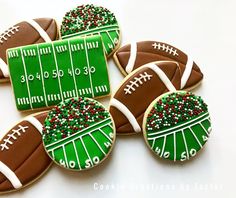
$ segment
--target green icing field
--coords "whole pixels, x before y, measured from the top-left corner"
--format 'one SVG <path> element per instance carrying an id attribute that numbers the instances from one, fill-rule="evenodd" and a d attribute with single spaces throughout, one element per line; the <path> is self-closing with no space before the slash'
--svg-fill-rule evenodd
<path id="1" fill-rule="evenodd" d="M 90 99 L 79 97 L 81 98 L 70 99 L 63 102 L 50 111 L 46 120 L 45 121 L 45 125 L 43 131 L 43 140 L 46 150 L 53 160 L 60 165 L 66 168 L 76 170 L 82 170 L 90 168 L 100 163 L 108 154 L 111 150 L 114 142 L 114 128 L 112 120 L 108 111 L 103 108 L 101 104 Z"/>
<path id="2" fill-rule="evenodd" d="M 35 109 L 54 105 L 68 98 L 82 96 L 94 98 L 109 95 L 110 91 L 110 87 L 106 60 L 103 47 L 103 44 L 100 36 L 90 36 L 92 37 L 81 38 L 77 37 L 70 39 L 48 43 L 37 44 L 11 49 L 7 52 L 11 78 L 17 107 L 20 110 Z"/>
<path id="3" fill-rule="evenodd" d="M 201 98 L 190 93 L 184 92 L 183 91 L 170 94 L 167 94 L 162 98 L 156 102 L 156 103 L 150 111 L 147 119 L 146 128 L 146 132 L 145 136 L 150 147 L 157 155 L 163 158 L 175 161 L 183 161 L 187 160 L 196 155 L 196 154 L 204 145 L 208 139 L 211 129 L 211 123 L 209 114 L 206 105 Z"/>

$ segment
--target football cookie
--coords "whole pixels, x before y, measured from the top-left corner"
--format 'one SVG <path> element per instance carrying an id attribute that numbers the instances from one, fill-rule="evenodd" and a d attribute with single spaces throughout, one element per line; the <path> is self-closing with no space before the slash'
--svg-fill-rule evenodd
<path id="1" fill-rule="evenodd" d="M 0 142 L 0 193 L 3 193 L 11 191 L 17 190 L 28 185 L 33 182 L 41 176 L 50 166 L 52 162 L 46 153 L 43 146 L 42 139 L 42 134 L 41 136 L 44 121 L 47 115 L 47 111 L 29 116 L 25 118 L 15 126 L 4 136 Z"/>
<path id="2" fill-rule="evenodd" d="M 162 95 L 152 102 L 145 113 L 144 117 L 143 126 L 144 137 L 149 148 L 157 155 L 162 158 L 171 160 L 176 161 L 183 161 L 188 160 L 196 155 L 198 151 L 202 148 L 208 139 L 209 135 L 211 131 L 211 123 L 209 114 L 207 106 L 204 102 L 201 97 L 195 95 L 189 92 L 181 91 L 167 93 Z"/>
<path id="3" fill-rule="evenodd" d="M 37 19 L 29 20 L 21 22 L 11 27 L 0 35 L 0 82 L 10 81 L 9 80 L 9 73 L 7 64 L 6 51 L 7 49 L 16 47 L 21 46 L 28 45 L 36 43 L 49 42 L 57 39 L 59 35 L 58 27 L 56 22 L 54 19 L 50 18 L 39 18 Z"/>
<path id="4" fill-rule="evenodd" d="M 118 23 L 114 14 L 107 9 L 99 6 L 95 6 L 91 4 L 79 6 L 72 10 L 66 13 L 63 19 L 61 29 L 61 33 L 62 39 L 78 36 L 101 35 L 102 39 L 104 43 L 104 49 L 107 56 L 109 56 L 116 51 L 119 46 L 120 42 L 120 31 Z"/>
<path id="5" fill-rule="evenodd" d="M 49 112 L 47 119 L 46 117 L 43 133 L 43 140 L 46 151 L 55 163 L 67 169 L 79 171 L 91 168 L 101 163 L 110 153 L 114 144 L 115 138 L 115 132 L 112 118 L 107 110 L 98 102 L 92 99 L 80 97 L 79 98 L 69 99 L 62 102 Z"/>
<path id="6" fill-rule="evenodd" d="M 140 42 L 129 44 L 122 47 L 114 54 L 114 58 L 116 63 L 121 70 L 125 75 L 129 73 L 135 69 L 141 66 L 150 62 L 167 60 L 168 61 L 177 61 L 180 67 L 181 77 L 181 89 L 190 90 L 196 87 L 203 79 L 203 75 L 201 71 L 194 61 L 193 63 L 192 58 L 183 52 L 176 48 L 168 44 L 160 42 L 152 41 L 144 41 Z"/>
<path id="7" fill-rule="evenodd" d="M 158 62 L 150 63 L 139 68 L 135 70 L 126 77 L 120 87 L 116 92 L 111 100 L 110 105 L 110 112 L 113 117 L 115 123 L 117 134 L 134 134 L 142 131 L 141 128 L 143 119 L 143 115 L 150 103 L 159 96 L 164 93 L 169 91 L 173 91 L 180 88 L 180 72 L 179 68 L 178 63 L 169 61 L 162 61 Z"/>
<path id="8" fill-rule="evenodd" d="M 26 110 L 49 107 L 58 104 L 59 102 L 72 97 L 84 96 L 94 98 L 110 95 L 110 86 L 106 58 L 104 52 L 102 40 L 100 36 L 91 36 L 89 37 L 79 37 L 47 43 L 37 44 L 21 47 L 11 49 L 7 51 L 8 58 L 8 62 L 13 89 L 15 96 L 16 105 L 18 110 Z"/>

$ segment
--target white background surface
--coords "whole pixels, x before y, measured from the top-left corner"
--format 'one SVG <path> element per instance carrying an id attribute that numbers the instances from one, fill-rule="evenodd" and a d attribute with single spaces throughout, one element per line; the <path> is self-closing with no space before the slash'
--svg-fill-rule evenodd
<path id="1" fill-rule="evenodd" d="M 204 150 L 193 160 L 182 165 L 164 162 L 154 157 L 145 144 L 142 136 L 118 137 L 112 155 L 100 166 L 89 171 L 78 173 L 67 171 L 55 166 L 37 182 L 25 189 L 2 197 L 22 197 L 26 198 L 49 197 L 66 197 L 70 198 L 89 197 L 148 197 L 152 196 L 159 197 L 189 197 L 193 198 L 201 196 L 207 197 L 235 197 L 236 159 L 236 133 L 234 124 L 236 119 L 235 95 L 236 77 L 236 66 L 235 62 L 236 52 L 236 31 L 235 24 L 236 14 L 235 10 L 236 4 L 234 0 L 200 0 L 196 1 L 186 0 L 175 1 L 171 0 L 101 0 L 93 1 L 59 0 L 55 1 L 43 0 L 34 1 L 18 0 L 0 0 L 0 33 L 23 18 L 52 17 L 57 18 L 60 22 L 65 12 L 80 4 L 92 2 L 106 7 L 115 13 L 119 21 L 122 32 L 122 45 L 132 41 L 151 40 L 163 41 L 173 45 L 193 56 L 205 75 L 202 85 L 194 92 L 202 96 L 209 105 L 213 126 L 211 137 Z M 0 85 L 0 132 L 1 136 L 21 118 L 26 115 L 17 112 L 10 84 Z M 110 75 L 113 92 L 118 86 L 123 77 L 113 62 L 109 60 Z M 115 189 L 105 190 L 94 190 L 94 183 L 101 185 L 114 185 Z M 109 98 L 101 100 L 108 106 Z"/>

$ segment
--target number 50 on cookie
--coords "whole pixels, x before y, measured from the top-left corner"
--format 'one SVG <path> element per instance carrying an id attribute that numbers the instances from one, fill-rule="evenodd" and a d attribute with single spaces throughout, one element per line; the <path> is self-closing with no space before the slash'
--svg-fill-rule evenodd
<path id="1" fill-rule="evenodd" d="M 54 105 L 68 98 L 82 96 L 93 98 L 105 96 L 110 94 L 110 86 L 107 68 L 107 64 L 105 56 L 101 36 L 91 36 L 89 37 L 77 37 L 70 39 L 48 43 L 37 44 L 10 49 L 7 52 L 9 69 L 13 88 L 15 96 L 16 104 L 18 110 L 26 110 L 49 107 Z"/>

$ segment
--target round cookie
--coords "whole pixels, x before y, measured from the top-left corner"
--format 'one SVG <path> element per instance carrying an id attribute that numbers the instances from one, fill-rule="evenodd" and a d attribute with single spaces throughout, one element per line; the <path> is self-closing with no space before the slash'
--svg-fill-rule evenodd
<path id="1" fill-rule="evenodd" d="M 111 151 L 115 140 L 115 129 L 112 118 L 107 110 L 98 102 L 92 99 L 82 97 L 74 98 L 68 99 L 58 105 L 50 111 L 45 121 L 43 132 L 43 139 L 45 150 L 55 163 L 67 169 L 80 171 L 91 168 L 101 163 L 108 155 Z"/>
<path id="2" fill-rule="evenodd" d="M 120 43 L 120 29 L 118 23 L 114 14 L 107 9 L 100 6 L 95 6 L 92 4 L 88 4 L 86 5 L 82 5 L 75 8 L 66 13 L 63 19 L 61 29 L 61 33 L 62 39 L 78 36 L 101 35 L 104 43 L 104 49 L 107 56 L 109 56 L 115 52 L 118 48 Z"/>
<path id="3" fill-rule="evenodd" d="M 204 102 L 200 96 L 196 96 L 190 92 L 180 91 L 175 92 L 170 92 L 162 95 L 152 102 L 145 113 L 144 118 L 143 125 L 144 137 L 149 148 L 157 155 L 162 158 L 171 160 L 176 161 L 183 161 L 187 160 L 196 155 L 198 151 L 202 148 L 208 139 L 211 129 L 211 123 L 209 114 L 207 106 Z"/>

